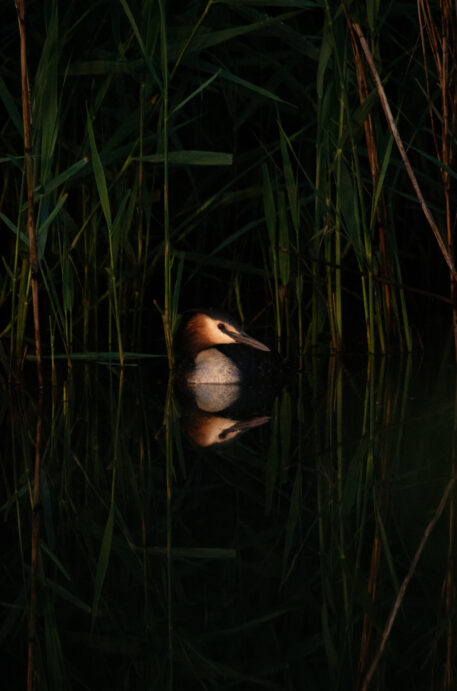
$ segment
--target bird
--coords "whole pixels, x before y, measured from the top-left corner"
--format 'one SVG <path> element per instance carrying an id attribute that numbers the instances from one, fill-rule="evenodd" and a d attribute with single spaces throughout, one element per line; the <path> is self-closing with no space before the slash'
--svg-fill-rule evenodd
<path id="1" fill-rule="evenodd" d="M 211 308 L 191 309 L 184 313 L 175 340 L 175 349 L 178 363 L 177 377 L 188 385 L 209 384 L 246 384 L 266 377 L 278 367 L 277 357 L 268 346 L 244 332 L 236 320 L 224 312 Z"/>

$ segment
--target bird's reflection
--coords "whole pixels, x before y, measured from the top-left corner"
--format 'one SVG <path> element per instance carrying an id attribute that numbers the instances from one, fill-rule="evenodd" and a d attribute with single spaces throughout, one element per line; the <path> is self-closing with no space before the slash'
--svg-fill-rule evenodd
<path id="1" fill-rule="evenodd" d="M 231 443 L 246 431 L 255 427 L 262 425 L 270 420 L 270 416 L 257 417 L 244 421 L 238 421 L 233 419 L 216 416 L 207 416 L 203 415 L 195 415 L 191 418 L 187 418 L 187 423 L 186 430 L 191 439 L 199 446 L 207 448 L 213 446 Z"/>
<path id="2" fill-rule="evenodd" d="M 265 412 L 270 410 L 274 395 L 274 391 L 266 393 L 236 384 L 193 384 L 178 387 L 178 394 L 182 411 L 182 423 L 186 433 L 198 446 L 207 448 L 229 444 L 249 430 L 267 423 L 271 419 Z"/>

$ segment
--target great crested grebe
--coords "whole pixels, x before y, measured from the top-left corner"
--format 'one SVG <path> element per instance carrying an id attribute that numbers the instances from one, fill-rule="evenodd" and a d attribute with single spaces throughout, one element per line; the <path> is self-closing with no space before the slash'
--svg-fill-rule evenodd
<path id="1" fill-rule="evenodd" d="M 176 338 L 176 352 L 180 362 L 177 372 L 178 378 L 182 379 L 188 384 L 231 384 L 252 382 L 266 376 L 277 367 L 274 355 L 266 345 L 246 334 L 237 322 L 228 315 L 215 309 L 192 309 L 184 314 Z"/>

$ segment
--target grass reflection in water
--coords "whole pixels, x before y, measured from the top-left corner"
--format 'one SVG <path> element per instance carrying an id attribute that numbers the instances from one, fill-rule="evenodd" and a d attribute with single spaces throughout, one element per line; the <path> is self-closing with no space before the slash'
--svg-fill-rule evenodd
<path id="1" fill-rule="evenodd" d="M 39 688 L 305 688 L 326 689 L 369 688 L 363 683 L 383 640 L 383 632 L 399 592 L 398 611 L 369 687 L 445 688 L 454 681 L 452 616 L 454 608 L 453 538 L 454 494 L 449 484 L 454 475 L 455 385 L 444 361 L 439 367 L 409 361 L 349 361 L 312 360 L 296 381 L 276 395 L 269 409 L 256 412 L 265 419 L 228 443 L 202 449 L 186 433 L 186 402 L 167 392 L 167 376 L 152 364 L 126 370 L 124 377 L 117 368 L 77 364 L 72 373 L 58 376 L 58 386 L 43 407 L 39 514 L 41 525 L 37 573 L 35 660 Z M 0 636 L 3 663 L 14 688 L 24 688 L 27 651 L 32 511 L 31 502 L 37 405 L 34 392 L 24 387 L 3 396 L 3 546 L 1 580 L 3 615 Z M 402 594 L 401 585 L 410 570 L 410 579 Z"/>

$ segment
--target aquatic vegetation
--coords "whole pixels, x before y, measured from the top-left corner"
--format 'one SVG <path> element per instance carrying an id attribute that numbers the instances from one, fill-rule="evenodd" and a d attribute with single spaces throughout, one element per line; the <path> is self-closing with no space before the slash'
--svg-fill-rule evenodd
<path id="1" fill-rule="evenodd" d="M 363 688 L 372 673 L 370 688 L 389 688 L 393 678 L 407 688 L 453 688 L 455 680 L 454 594 L 455 570 L 455 384 L 449 376 L 450 348 L 439 363 L 402 358 L 359 359 L 313 358 L 291 388 L 282 390 L 264 414 L 264 393 L 236 410 L 233 401 L 199 397 L 188 411 L 167 386 L 167 368 L 151 361 L 134 368 L 74 362 L 72 370 L 59 363 L 53 395 L 36 402 L 35 387 L 18 387 L 2 399 L 3 479 L 0 503 L 3 531 L 0 583 L 4 616 L 0 630 L 0 657 L 15 681 L 13 688 L 24 688 L 28 645 L 34 648 L 33 668 L 40 687 L 160 688 L 303 688 L 303 674 L 318 689 Z M 41 446 L 42 455 L 39 475 L 40 503 L 35 509 L 36 453 Z M 230 384 L 223 394 L 239 396 Z M 30 556 L 34 548 L 35 567 L 30 570 Z"/>
<path id="2" fill-rule="evenodd" d="M 44 6 L 26 5 L 27 49 L 31 86 L 33 185 L 41 302 L 41 340 L 44 353 L 117 352 L 121 360 L 131 351 L 162 350 L 162 324 L 169 362 L 179 310 L 198 304 L 221 305 L 239 316 L 256 315 L 275 333 L 277 351 L 300 357 L 309 349 L 356 347 L 375 352 L 413 348 L 413 334 L 426 335 L 428 316 L 446 330 L 450 320 L 445 275 L 447 262 L 439 255 L 384 114 L 374 79 L 378 73 L 401 139 L 452 267 L 453 162 L 456 81 L 445 47 L 455 45 L 455 20 L 446 1 L 440 11 L 424 1 L 407 5 L 345 7 L 329 1 L 267 4 L 256 2 L 189 3 L 178 11 L 152 0 L 140 4 L 99 2 L 82 12 L 74 3 L 61 6 L 54 0 Z M 18 62 L 19 38 L 13 6 L 3 27 L 0 97 L 8 116 L 2 131 L 0 218 L 3 230 L 0 334 L 11 367 L 20 367 L 34 333 L 28 308 L 34 275 L 28 261 L 27 192 Z"/>

